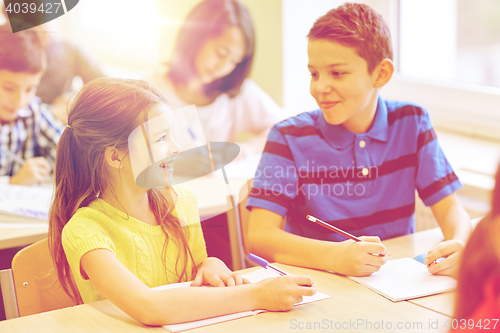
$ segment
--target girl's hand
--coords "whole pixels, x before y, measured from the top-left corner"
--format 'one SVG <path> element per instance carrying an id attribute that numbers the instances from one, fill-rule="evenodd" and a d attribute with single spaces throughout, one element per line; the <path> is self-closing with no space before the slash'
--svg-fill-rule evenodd
<path id="1" fill-rule="evenodd" d="M 456 275 L 461 254 L 464 248 L 465 244 L 462 240 L 448 240 L 438 244 L 428 252 L 428 256 L 424 259 L 424 263 L 428 266 L 429 273 L 437 275 L 445 275 L 454 276 Z M 442 257 L 447 258 L 438 263 L 434 261 Z"/>
<path id="2" fill-rule="evenodd" d="M 304 296 L 313 296 L 316 292 L 316 288 L 312 287 L 313 279 L 308 276 L 298 275 L 286 275 L 281 277 L 264 279 L 256 284 L 255 301 L 256 299 L 255 308 L 259 309 L 263 309 L 271 311 L 287 311 L 291 309 L 294 304 L 301 302 Z"/>
<path id="3" fill-rule="evenodd" d="M 238 273 L 233 272 L 227 268 L 227 267 L 219 258 L 210 257 L 205 259 L 198 271 L 195 278 L 190 286 L 193 287 L 198 287 L 204 285 L 210 285 L 216 287 L 232 286 L 251 283 L 250 281 L 244 278 Z"/>

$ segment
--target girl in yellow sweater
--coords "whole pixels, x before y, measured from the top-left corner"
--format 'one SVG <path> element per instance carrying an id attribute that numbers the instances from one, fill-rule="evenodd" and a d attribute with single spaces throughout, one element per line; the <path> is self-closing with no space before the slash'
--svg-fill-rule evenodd
<path id="1" fill-rule="evenodd" d="M 256 284 L 249 284 L 239 274 L 231 272 L 220 259 L 207 257 L 194 194 L 181 187 L 171 187 L 172 164 L 179 147 L 172 139 L 170 111 L 166 99 L 144 81 L 104 79 L 93 80 L 82 88 L 69 112 L 68 125 L 59 142 L 55 167 L 56 191 L 50 214 L 49 244 L 63 288 L 76 302 L 90 302 L 106 298 L 137 320 L 147 325 L 161 325 L 189 321 L 253 309 L 288 310 L 305 295 L 315 294 L 315 288 L 302 287 L 313 283 L 310 277 L 293 275 L 264 280 Z M 166 189 L 152 188 L 139 181 L 137 165 L 145 164 L 140 151 L 141 144 L 134 138 L 134 134 L 143 133 L 147 142 L 143 156 L 151 162 L 146 172 L 148 177 L 162 175 Z M 151 287 L 195 279 L 190 288 L 156 290 Z M 204 283 L 219 288 L 196 288 Z M 164 155 L 155 163 L 159 154 Z"/>

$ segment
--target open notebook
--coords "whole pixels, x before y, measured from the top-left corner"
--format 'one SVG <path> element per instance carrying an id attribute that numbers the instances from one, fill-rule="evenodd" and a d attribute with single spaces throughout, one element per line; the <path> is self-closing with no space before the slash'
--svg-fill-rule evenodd
<path id="1" fill-rule="evenodd" d="M 255 315 L 259 313 L 266 312 L 265 310 L 256 310 L 252 311 L 247 311 L 226 315 L 190 322 L 162 326 L 171 332 L 177 332 L 227 321 L 244 317 Z M 242 275 L 244 277 L 254 283 L 270 277 L 278 277 L 279 275 L 271 270 L 263 269 L 258 269 L 258 270 Z M 295 304 L 295 306 L 321 300 L 329 298 L 331 297 L 320 292 L 316 292 L 316 294 L 312 296 L 304 296 L 302 302 Z M 159 290 L 168 289 L 189 287 L 191 282 L 186 282 L 182 283 L 177 283 L 153 288 Z"/>
<path id="2" fill-rule="evenodd" d="M 46 225 L 47 223 L 49 210 L 52 200 L 53 186 L 25 186 L 5 184 L 0 184 L 0 222 L 10 222 Z"/>
<path id="3" fill-rule="evenodd" d="M 363 277 L 348 277 L 353 280 L 374 291 L 394 302 L 402 301 L 440 293 L 453 290 L 456 286 L 456 280 L 447 276 L 432 275 L 427 270 L 426 265 L 412 258 L 403 258 L 399 259 L 390 260 L 378 271 L 369 276 Z"/>

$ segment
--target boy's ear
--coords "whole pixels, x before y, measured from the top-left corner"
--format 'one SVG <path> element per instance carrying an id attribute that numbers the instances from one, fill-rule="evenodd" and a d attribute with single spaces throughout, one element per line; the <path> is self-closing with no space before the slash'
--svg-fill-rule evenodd
<path id="1" fill-rule="evenodd" d="M 124 166 L 123 165 L 122 161 L 125 155 L 124 153 L 119 150 L 115 147 L 107 147 L 105 150 L 105 163 L 113 168 L 120 169 Z"/>
<path id="2" fill-rule="evenodd" d="M 374 87 L 376 88 L 380 88 L 387 84 L 391 78 L 393 73 L 394 73 L 394 66 L 391 60 L 387 58 L 384 58 L 379 64 L 375 70 L 375 78 Z"/>

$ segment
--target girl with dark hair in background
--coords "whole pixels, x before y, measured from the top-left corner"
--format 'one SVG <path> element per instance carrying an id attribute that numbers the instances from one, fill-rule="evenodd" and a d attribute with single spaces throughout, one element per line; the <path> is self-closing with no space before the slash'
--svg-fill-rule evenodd
<path id="1" fill-rule="evenodd" d="M 168 99 L 173 109 L 192 104 L 196 105 L 202 127 L 203 133 L 193 133 L 209 142 L 240 142 L 249 134 L 257 136 L 240 145 L 243 151 L 251 153 L 261 153 L 264 146 L 268 128 L 284 118 L 284 111 L 254 81 L 248 78 L 251 70 L 255 49 L 255 39 L 253 23 L 246 7 L 237 0 L 204 0 L 197 4 L 190 12 L 180 28 L 172 56 L 168 63 L 168 70 L 164 76 L 151 81 Z M 192 139 L 186 130 L 186 134 L 186 140 Z"/>

